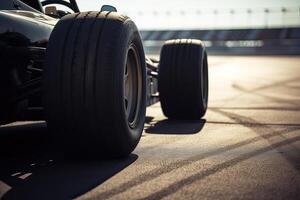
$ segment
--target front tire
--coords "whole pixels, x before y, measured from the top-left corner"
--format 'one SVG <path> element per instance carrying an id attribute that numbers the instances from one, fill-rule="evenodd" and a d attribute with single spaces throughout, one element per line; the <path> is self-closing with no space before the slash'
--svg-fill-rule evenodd
<path id="1" fill-rule="evenodd" d="M 107 157 L 114 157 L 125 156 L 131 153 L 139 142 L 143 130 L 146 106 L 146 85 L 145 58 L 141 39 L 138 31 L 132 20 L 115 12 L 87 12 L 68 15 L 61 19 L 55 27 L 50 38 L 46 55 L 45 78 L 45 95 L 46 121 L 55 141 L 60 143 L 65 153 L 71 153 L 71 155 L 95 155 Z"/>

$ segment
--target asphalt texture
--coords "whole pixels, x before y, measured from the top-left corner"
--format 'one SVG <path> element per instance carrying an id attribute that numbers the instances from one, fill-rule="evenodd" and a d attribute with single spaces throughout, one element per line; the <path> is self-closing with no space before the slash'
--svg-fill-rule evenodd
<path id="1" fill-rule="evenodd" d="M 55 151 L 55 147 L 49 148 L 47 138 L 47 130 L 44 122 L 20 122 L 0 127 L 0 196 L 4 199 L 68 199 L 72 198 L 85 199 L 300 199 L 300 57 L 265 57 L 261 56 L 239 57 L 229 56 L 223 57 L 209 56 L 209 75 L 210 83 L 209 106 L 208 112 L 202 120 L 196 121 L 170 121 L 163 116 L 159 103 L 148 108 L 145 129 L 140 143 L 137 148 L 128 158 L 120 160 L 66 161 Z"/>

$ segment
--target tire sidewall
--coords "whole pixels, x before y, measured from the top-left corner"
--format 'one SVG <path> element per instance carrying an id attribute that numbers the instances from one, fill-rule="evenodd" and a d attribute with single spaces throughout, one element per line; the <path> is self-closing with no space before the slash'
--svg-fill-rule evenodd
<path id="1" fill-rule="evenodd" d="M 128 18 L 123 24 L 123 31 L 118 39 L 120 44 L 121 49 L 118 50 L 120 59 L 116 59 L 116 66 L 122 66 L 122 70 L 118 70 L 119 75 L 117 86 L 119 87 L 117 91 L 120 91 L 118 99 L 120 100 L 116 109 L 118 109 L 120 113 L 119 120 L 115 123 L 120 123 L 122 126 L 115 126 L 120 128 L 119 133 L 123 132 L 122 136 L 123 136 L 121 140 L 126 141 L 119 144 L 121 145 L 125 143 L 129 144 L 131 150 L 135 148 L 139 141 L 143 130 L 146 110 L 146 75 L 145 56 L 142 43 L 141 38 L 137 29 L 136 25 Z M 133 128 L 129 126 L 126 114 L 126 112 L 123 100 L 124 98 L 124 84 L 123 77 L 127 59 L 128 50 L 132 44 L 136 47 L 139 59 L 140 67 L 140 71 L 142 76 L 141 101 L 139 105 L 140 107 L 138 115 L 136 124 Z M 125 146 L 124 149 L 128 149 Z"/>

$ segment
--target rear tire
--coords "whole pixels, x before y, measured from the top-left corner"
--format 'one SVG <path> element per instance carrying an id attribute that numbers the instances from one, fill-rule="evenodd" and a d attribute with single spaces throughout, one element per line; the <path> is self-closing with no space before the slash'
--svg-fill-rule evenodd
<path id="1" fill-rule="evenodd" d="M 200 40 L 184 39 L 179 39 L 177 40 L 170 40 L 165 43 L 160 54 L 159 73 L 159 81 L 158 83 L 161 105 L 164 115 L 172 119 L 201 119 L 205 114 L 207 109 L 208 97 L 208 67 L 206 50 L 203 44 Z"/>
<path id="2" fill-rule="evenodd" d="M 126 156 L 132 152 L 138 143 L 143 130 L 146 106 L 146 72 L 144 51 L 139 33 L 132 20 L 115 12 L 88 12 L 69 15 L 61 19 L 55 27 L 50 38 L 46 54 L 45 77 L 45 95 L 46 121 L 55 141 L 59 143 L 65 153 L 72 156 L 94 156 L 115 157 Z M 125 103 L 126 95 L 131 97 L 131 108 Z M 130 83 L 125 81 L 126 73 L 130 79 Z M 131 70 L 131 77 L 128 74 L 127 70 Z"/>

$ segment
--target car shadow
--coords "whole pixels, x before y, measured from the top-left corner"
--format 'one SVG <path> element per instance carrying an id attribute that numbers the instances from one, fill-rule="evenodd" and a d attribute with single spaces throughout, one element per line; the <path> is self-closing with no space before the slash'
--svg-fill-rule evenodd
<path id="1" fill-rule="evenodd" d="M 153 121 L 149 121 L 150 118 L 148 116 L 148 126 L 145 130 L 146 133 L 151 134 L 176 134 L 180 135 L 191 134 L 195 134 L 200 132 L 203 128 L 206 122 L 206 120 L 205 119 L 195 120 L 171 120 L 167 119 L 160 121 L 154 122 L 153 124 Z"/>
<path id="2" fill-rule="evenodd" d="M 137 160 L 139 156 L 132 154 L 125 159 L 106 160 L 96 159 L 92 160 L 76 161 L 65 160 L 61 154 L 55 147 L 50 144 L 48 139 L 49 135 L 45 123 L 40 122 L 38 123 L 5 127 L 0 127 L 0 198 L 7 199 L 69 199 L 77 197 L 99 186 L 105 181 L 129 166 Z M 3 183 L 10 189 L 3 192 Z"/>

